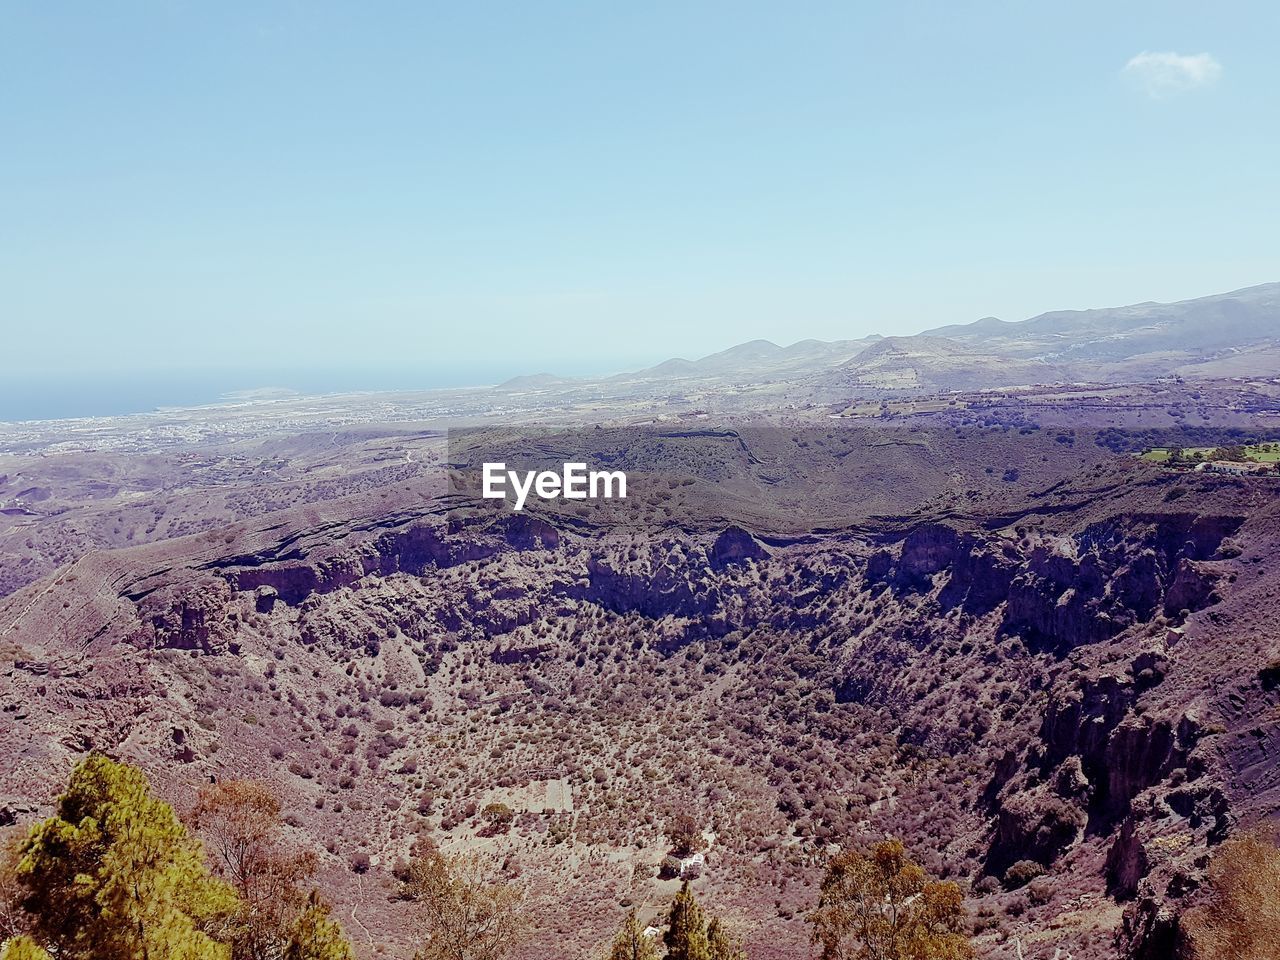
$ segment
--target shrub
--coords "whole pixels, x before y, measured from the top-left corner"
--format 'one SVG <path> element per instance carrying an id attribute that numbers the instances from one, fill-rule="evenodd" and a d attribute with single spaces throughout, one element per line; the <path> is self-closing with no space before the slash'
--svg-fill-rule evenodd
<path id="1" fill-rule="evenodd" d="M 998 891 L 1000 887 L 999 881 L 993 876 L 988 875 L 980 878 L 974 886 L 974 892 L 983 896 L 992 894 Z"/>
<path id="2" fill-rule="evenodd" d="M 514 818 L 514 809 L 502 802 L 493 802 L 486 805 L 481 813 L 482 818 L 496 828 L 504 828 L 509 826 Z"/>
<path id="3" fill-rule="evenodd" d="M 1184 914 L 1182 930 L 1193 955 L 1204 960 L 1266 960 L 1275 956 L 1275 932 L 1280 926 L 1280 903 L 1274 893 L 1280 889 L 1280 852 L 1269 834 L 1260 831 L 1231 838 L 1215 852 L 1209 865 L 1207 891 L 1202 903 Z"/>
<path id="4" fill-rule="evenodd" d="M 1031 880 L 1027 886 L 1028 898 L 1032 904 L 1041 905 L 1048 903 L 1052 899 L 1054 892 L 1054 884 L 1048 877 L 1041 876 Z"/>
<path id="5" fill-rule="evenodd" d="M 1045 868 L 1040 864 L 1031 860 L 1020 860 L 1011 865 L 1006 871 L 1004 877 L 1004 882 L 1007 889 L 1016 889 L 1026 885 L 1032 880 L 1045 874 Z"/>

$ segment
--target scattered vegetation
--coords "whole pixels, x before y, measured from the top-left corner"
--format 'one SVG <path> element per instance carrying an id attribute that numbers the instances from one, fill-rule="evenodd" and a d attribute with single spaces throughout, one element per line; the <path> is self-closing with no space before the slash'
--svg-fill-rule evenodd
<path id="1" fill-rule="evenodd" d="M 1280 440 L 1280 431 L 1273 429 L 1182 425 L 1174 427 L 1142 429 L 1108 428 L 1099 431 L 1095 439 L 1096 444 L 1117 453 L 1139 453 L 1156 449 L 1208 448 L 1247 445 Z"/>
<path id="2" fill-rule="evenodd" d="M 3 960 L 144 960 L 156 956 L 193 960 L 354 960 L 354 951 L 318 893 L 304 888 L 315 869 L 314 856 L 290 850 L 281 837 L 280 802 L 265 785 L 248 781 L 228 781 L 203 788 L 188 820 L 206 842 L 191 834 L 170 805 L 155 797 L 145 776 L 135 768 L 94 753 L 76 766 L 54 816 L 31 827 L 0 862 L 0 919 L 5 923 Z M 825 960 L 862 957 L 884 960 L 970 957 L 961 894 L 955 884 L 931 880 L 896 841 L 885 841 L 866 854 L 852 849 L 831 859 L 817 909 L 811 917 Z M 421 960 L 504 960 L 523 942 L 528 929 L 522 893 L 492 861 L 477 854 L 448 856 L 423 839 L 402 871 L 404 897 L 418 915 L 416 956 Z M 686 879 L 670 905 L 662 938 L 665 960 L 746 960 L 746 954 L 721 917 L 708 917 Z M 658 942 L 630 910 L 615 935 L 607 960 L 658 960 Z M 688 850 L 694 845 L 688 823 L 677 817 L 670 822 Z"/>
<path id="3" fill-rule="evenodd" d="M 1280 443 L 1274 442 L 1232 444 L 1224 446 L 1186 447 L 1155 447 L 1147 450 L 1141 454 L 1142 459 L 1171 466 L 1186 466 L 1204 462 L 1221 461 L 1248 463 L 1274 464 L 1280 461 Z"/>

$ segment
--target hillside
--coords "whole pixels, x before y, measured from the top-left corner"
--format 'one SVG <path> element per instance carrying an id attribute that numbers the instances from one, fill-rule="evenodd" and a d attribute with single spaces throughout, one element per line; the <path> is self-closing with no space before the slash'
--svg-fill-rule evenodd
<path id="1" fill-rule="evenodd" d="M 872 348 L 828 374 L 815 374 L 818 384 L 868 393 L 890 390 L 968 390 L 1009 385 L 1066 382 L 1124 382 L 1171 376 L 1194 378 L 1267 375 L 1274 370 L 1275 353 L 1280 344 L 1280 283 L 1271 283 L 1223 294 L 1170 304 L 1146 303 L 1117 308 L 1049 312 L 1018 323 L 986 318 L 970 324 L 939 327 L 911 337 L 893 337 L 882 353 Z"/>
<path id="2" fill-rule="evenodd" d="M 1274 349 L 1280 337 L 1280 283 L 1269 283 L 1228 293 L 1173 303 L 1145 303 L 1116 308 L 1049 312 L 1018 323 L 995 325 L 980 323 L 929 330 L 924 336 L 943 336 L 971 346 L 978 345 L 1009 357 L 1034 357 L 1075 369 L 1084 364 L 1099 364 L 1110 379 L 1125 375 L 1135 380 L 1153 372 L 1196 376 L 1200 367 L 1226 357 L 1247 356 L 1262 347 Z"/>
<path id="3" fill-rule="evenodd" d="M 884 338 L 817 381 L 826 390 L 858 392 L 892 391 L 939 392 L 969 389 L 978 383 L 990 388 L 1009 386 L 1051 383 L 1066 379 L 1062 370 L 1039 359 L 1011 359 L 989 350 L 942 337 L 922 336 Z"/>

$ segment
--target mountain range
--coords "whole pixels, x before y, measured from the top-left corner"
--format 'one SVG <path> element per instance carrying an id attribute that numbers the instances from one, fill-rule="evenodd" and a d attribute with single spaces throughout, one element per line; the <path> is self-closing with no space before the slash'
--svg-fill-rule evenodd
<path id="1" fill-rule="evenodd" d="M 807 339 L 784 347 L 767 340 L 753 340 L 698 359 L 673 358 L 651 367 L 597 381 L 614 388 L 683 383 L 752 384 L 783 381 L 820 392 L 875 394 L 910 391 L 927 393 L 1021 385 L 1084 382 L 1128 382 L 1166 377 L 1205 378 L 1264 376 L 1280 368 L 1280 283 L 1268 283 L 1221 294 L 1172 303 L 1147 302 L 1114 308 L 1054 311 L 1015 323 L 989 317 L 967 324 L 938 327 L 916 335 L 829 341 Z M 513 392 L 561 388 L 586 382 L 543 374 L 506 381 L 499 389 Z"/>

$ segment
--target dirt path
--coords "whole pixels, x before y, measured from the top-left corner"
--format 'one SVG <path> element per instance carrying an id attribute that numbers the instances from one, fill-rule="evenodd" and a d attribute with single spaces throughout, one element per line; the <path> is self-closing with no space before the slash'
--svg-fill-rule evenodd
<path id="1" fill-rule="evenodd" d="M 372 944 L 374 943 L 371 933 L 359 918 L 357 904 L 363 900 L 364 896 L 364 876 L 358 876 L 357 881 L 359 895 L 352 904 L 350 914 L 352 923 L 363 933 L 365 942 Z"/>
<path id="2" fill-rule="evenodd" d="M 75 569 L 84 558 L 83 555 L 65 569 L 61 575 L 50 580 L 49 584 L 32 598 L 19 612 L 10 624 L 0 634 L 0 639 L 13 632 L 32 609 L 50 592 L 56 587 L 60 586 Z"/>

